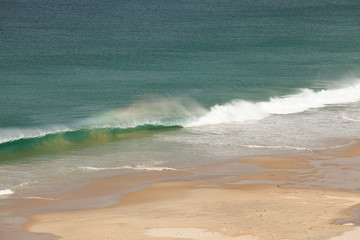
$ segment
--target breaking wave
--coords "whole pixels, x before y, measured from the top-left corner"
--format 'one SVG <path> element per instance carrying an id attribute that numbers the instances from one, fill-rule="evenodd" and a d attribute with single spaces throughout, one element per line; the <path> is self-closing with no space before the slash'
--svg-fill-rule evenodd
<path id="1" fill-rule="evenodd" d="M 103 143 L 120 139 L 143 136 L 150 133 L 187 127 L 197 127 L 216 124 L 241 123 L 254 120 L 260 120 L 273 115 L 283 115 L 303 112 L 310 109 L 320 108 L 334 104 L 343 104 L 355 102 L 360 100 L 360 81 L 356 83 L 342 88 L 316 91 L 311 89 L 302 89 L 296 94 L 270 98 L 269 101 L 253 102 L 237 99 L 227 103 L 214 105 L 208 109 L 195 101 L 187 99 L 166 99 L 150 102 L 139 102 L 127 107 L 104 112 L 65 126 L 52 126 L 18 129 L 12 128 L 0 129 L 0 160 L 15 157 L 22 153 L 26 155 L 46 151 L 62 150 L 70 147 Z"/>
<path id="2" fill-rule="evenodd" d="M 315 91 L 311 89 L 303 89 L 297 94 L 289 95 L 281 97 L 275 97 L 271 98 L 267 101 L 261 102 L 252 102 L 241 100 L 235 100 L 229 103 L 222 105 L 215 105 L 203 116 L 187 124 L 187 126 L 200 126 L 212 124 L 231 123 L 238 123 L 251 120 L 259 120 L 275 114 L 281 115 L 286 114 L 300 113 L 310 109 L 323 107 L 334 104 L 341 104 L 355 102 L 360 100 L 360 83 L 338 89 Z"/>

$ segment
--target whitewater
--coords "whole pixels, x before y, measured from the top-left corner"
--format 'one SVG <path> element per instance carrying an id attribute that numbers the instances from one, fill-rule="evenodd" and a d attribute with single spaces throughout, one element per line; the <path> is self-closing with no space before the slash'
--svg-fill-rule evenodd
<path id="1" fill-rule="evenodd" d="M 64 125 L 56 126 L 52 125 L 27 128 L 0 128 L 0 144 L 11 142 L 23 139 L 40 138 L 46 136 L 86 130 L 117 129 L 133 129 L 143 126 L 149 126 L 148 130 L 158 126 L 178 126 L 186 128 L 197 127 L 205 127 L 209 125 L 224 124 L 240 124 L 249 121 L 264 119 L 273 115 L 283 115 L 299 113 L 312 109 L 317 109 L 332 105 L 338 105 L 352 103 L 356 102 L 360 100 L 360 82 L 357 78 L 354 83 L 338 88 L 317 90 L 309 89 L 299 89 L 298 93 L 277 97 L 271 97 L 268 101 L 254 102 L 238 99 L 232 101 L 224 104 L 217 104 L 207 109 L 199 103 L 190 99 L 161 99 L 160 101 L 146 102 L 137 102 L 125 108 L 101 112 L 82 120 Z M 347 117 L 343 116 L 344 119 L 358 121 Z"/>
<path id="2" fill-rule="evenodd" d="M 250 102 L 242 100 L 235 100 L 230 103 L 222 105 L 215 105 L 203 116 L 196 120 L 186 125 L 189 126 L 202 126 L 211 124 L 232 123 L 239 123 L 250 120 L 258 120 L 263 119 L 271 115 L 276 114 L 282 115 L 285 114 L 301 113 L 312 108 L 320 108 L 334 104 L 341 104 L 355 102 L 360 100 L 360 82 L 341 88 L 316 91 L 309 89 L 301 89 L 299 93 L 280 97 L 274 97 L 265 102 Z"/>
<path id="3" fill-rule="evenodd" d="M 59 186 L 76 186 L 81 183 L 137 172 L 156 171 L 177 171 L 229 159 L 275 155 L 312 154 L 318 151 L 330 150 L 348 146 L 360 135 L 360 128 L 358 124 L 360 117 L 360 79 L 354 78 L 351 80 L 343 81 L 326 88 L 303 88 L 293 89 L 291 94 L 274 96 L 262 101 L 253 101 L 244 98 L 240 95 L 232 100 L 206 106 L 196 99 L 189 97 L 160 97 L 145 101 L 137 101 L 124 107 L 105 109 L 90 113 L 87 117 L 58 124 L 51 123 L 36 126 L 0 128 L 0 174 L 4 180 L 0 184 L 0 199 L 38 197 L 38 193 L 50 193 Z"/>

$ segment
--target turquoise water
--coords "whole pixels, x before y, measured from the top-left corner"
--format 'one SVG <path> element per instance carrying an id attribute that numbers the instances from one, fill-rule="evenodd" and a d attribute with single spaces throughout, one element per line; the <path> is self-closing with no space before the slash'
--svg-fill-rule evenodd
<path id="1" fill-rule="evenodd" d="M 26 194 L 35 186 L 42 190 L 50 188 L 49 179 L 56 179 L 55 186 L 63 184 L 75 174 L 79 182 L 121 174 L 130 169 L 140 171 L 158 167 L 182 168 L 230 158 L 296 151 L 310 152 L 318 149 L 338 147 L 347 144 L 360 133 L 360 75 L 360 4 L 355 1 L 224 1 L 216 0 L 196 1 L 192 0 L 176 1 L 94 1 L 90 0 L 64 1 L 15 0 L 0 2 L 0 189 L 10 189 L 17 194 Z"/>

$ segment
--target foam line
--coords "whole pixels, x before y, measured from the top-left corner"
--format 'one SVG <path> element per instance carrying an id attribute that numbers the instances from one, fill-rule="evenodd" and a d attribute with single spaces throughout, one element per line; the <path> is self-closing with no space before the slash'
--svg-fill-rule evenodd
<path id="1" fill-rule="evenodd" d="M 166 167 L 154 167 L 136 166 L 134 167 L 130 166 L 126 166 L 107 168 L 88 167 L 84 166 L 86 167 L 78 167 L 78 169 L 85 171 L 93 171 L 112 170 L 137 170 L 156 171 L 176 171 L 177 169 Z"/>
<path id="2" fill-rule="evenodd" d="M 306 151 L 312 151 L 312 149 L 304 147 L 297 147 L 289 146 L 283 145 L 285 146 L 268 145 L 239 145 L 242 147 L 258 149 L 287 149 L 291 150 Z"/>
<path id="3" fill-rule="evenodd" d="M 14 141 L 21 139 L 37 138 L 52 134 L 62 133 L 65 132 L 73 130 L 69 128 L 64 126 L 50 126 L 52 127 L 44 126 L 46 127 L 32 128 L 14 128 L 0 129 L 0 144 L 2 143 Z"/>
<path id="4" fill-rule="evenodd" d="M 299 93 L 280 97 L 272 97 L 267 101 L 257 102 L 253 102 L 237 99 L 225 104 L 212 106 L 210 109 L 206 109 L 197 102 L 189 99 L 160 99 L 159 101 L 135 103 L 128 107 L 100 113 L 76 123 L 69 123 L 69 126 L 46 126 L 35 128 L 0 128 L 0 144 L 14 141 L 22 139 L 39 138 L 54 134 L 62 135 L 75 135 L 78 133 L 108 129 L 113 130 L 133 130 L 135 131 L 156 129 L 156 127 L 190 127 L 203 126 L 217 124 L 240 123 L 252 120 L 260 120 L 275 114 L 283 115 L 303 112 L 310 109 L 319 108 L 334 104 L 342 104 L 360 101 L 360 83 L 358 79 L 358 83 L 343 88 L 315 91 L 311 89 L 300 89 Z M 350 121 L 358 121 L 358 120 L 343 116 L 344 119 Z"/>
<path id="5" fill-rule="evenodd" d="M 10 195 L 15 193 L 10 189 L 6 189 L 4 190 L 0 190 L 0 196 L 6 195 Z"/>
<path id="6" fill-rule="evenodd" d="M 281 97 L 275 97 L 271 98 L 267 101 L 261 102 L 252 102 L 241 100 L 233 100 L 232 102 L 222 105 L 215 105 L 204 115 L 196 120 L 188 123 L 188 127 L 227 123 L 239 123 L 251 120 L 259 120 L 274 114 L 278 114 L 280 115 L 298 113 L 314 108 L 320 108 L 334 104 L 342 104 L 360 101 L 360 83 L 357 83 L 350 86 L 338 89 L 315 91 L 311 89 L 303 89 L 297 94 L 289 95 Z"/>

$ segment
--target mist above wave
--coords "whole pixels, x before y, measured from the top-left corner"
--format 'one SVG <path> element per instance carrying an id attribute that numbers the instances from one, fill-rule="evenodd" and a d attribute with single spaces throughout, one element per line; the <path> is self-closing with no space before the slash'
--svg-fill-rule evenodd
<path id="1" fill-rule="evenodd" d="M 149 126 L 145 128 L 151 131 L 152 127 L 161 126 L 167 127 L 172 126 L 191 127 L 195 127 L 218 124 L 241 123 L 251 120 L 260 120 L 273 115 L 283 115 L 303 112 L 310 109 L 319 108 L 334 104 L 342 104 L 360 101 L 360 82 L 358 82 L 341 88 L 316 91 L 311 89 L 301 89 L 295 94 L 271 98 L 267 101 L 257 102 L 246 101 L 241 99 L 236 99 L 228 103 L 215 105 L 207 109 L 196 101 L 189 99 L 159 99 L 158 101 L 140 102 L 135 103 L 126 108 L 121 108 L 113 110 L 101 112 L 78 122 L 68 124 L 67 126 L 46 126 L 34 128 L 12 128 L 0 129 L 0 144 L 22 139 L 37 138 L 55 134 L 62 134 L 68 132 L 99 129 L 128 129 L 143 130 L 142 126 Z"/>

